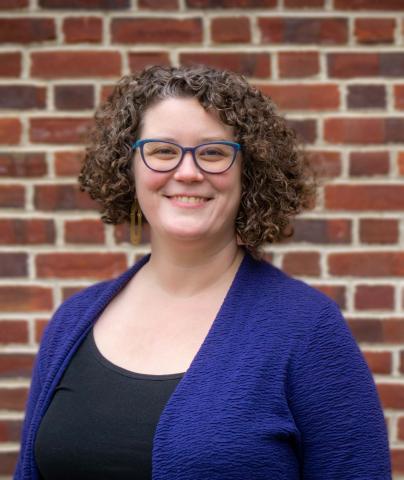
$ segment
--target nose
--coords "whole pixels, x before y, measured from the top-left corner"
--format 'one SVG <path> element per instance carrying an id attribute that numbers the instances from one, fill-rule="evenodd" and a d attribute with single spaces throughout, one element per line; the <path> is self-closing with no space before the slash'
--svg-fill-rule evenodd
<path id="1" fill-rule="evenodd" d="M 177 168 L 174 174 L 174 177 L 176 180 L 190 182 L 198 181 L 202 181 L 204 177 L 202 173 L 197 166 L 190 151 L 187 151 L 184 156 L 180 164 Z"/>

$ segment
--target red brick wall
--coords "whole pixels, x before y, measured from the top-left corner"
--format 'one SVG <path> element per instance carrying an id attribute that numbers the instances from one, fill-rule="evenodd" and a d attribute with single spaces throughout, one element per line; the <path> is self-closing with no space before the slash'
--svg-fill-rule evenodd
<path id="1" fill-rule="evenodd" d="M 109 93 L 112 84 L 122 75 L 152 63 L 170 64 L 204 62 L 242 72 L 272 97 L 305 140 L 324 181 L 317 207 L 297 220 L 295 240 L 267 249 L 274 263 L 327 293 L 339 303 L 373 372 L 385 411 L 396 479 L 404 474 L 404 219 L 404 0 L 0 0 L 0 451 L 0 476 L 8 477 L 14 468 L 25 399 L 33 360 L 43 327 L 59 303 L 73 292 L 96 281 L 119 274 L 147 249 L 147 242 L 135 249 L 129 244 L 127 227 L 107 227 L 99 222 L 94 202 L 77 190 L 76 183 L 84 136 L 95 106 Z"/>

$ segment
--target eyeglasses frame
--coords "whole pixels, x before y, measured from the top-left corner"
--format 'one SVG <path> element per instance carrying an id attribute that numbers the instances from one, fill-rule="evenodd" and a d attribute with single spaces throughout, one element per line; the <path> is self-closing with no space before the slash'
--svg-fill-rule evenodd
<path id="1" fill-rule="evenodd" d="M 237 142 L 225 141 L 221 141 L 209 142 L 197 145 L 193 147 L 184 147 L 174 142 L 158 139 L 141 139 L 143 140 L 138 140 L 132 144 L 132 150 L 139 148 L 142 160 L 147 167 L 151 170 L 160 173 L 165 173 L 170 172 L 178 168 L 187 152 L 191 152 L 195 165 L 203 172 L 209 174 L 221 174 L 229 170 L 234 163 L 236 159 L 237 155 L 241 149 L 241 145 Z M 234 146 L 234 155 L 232 160 L 229 166 L 224 170 L 216 172 L 211 172 L 206 170 L 199 165 L 196 156 L 196 149 L 202 146 L 211 145 L 218 144 Z M 178 162 L 173 168 L 166 170 L 157 170 L 151 167 L 147 162 L 145 158 L 143 148 L 144 144 L 151 142 L 160 142 L 169 144 L 177 146 L 181 149 L 181 154 L 180 158 Z"/>

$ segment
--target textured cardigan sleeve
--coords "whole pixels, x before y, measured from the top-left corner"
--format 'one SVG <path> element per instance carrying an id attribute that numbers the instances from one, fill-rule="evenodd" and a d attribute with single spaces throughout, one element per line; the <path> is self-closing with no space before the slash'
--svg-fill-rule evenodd
<path id="1" fill-rule="evenodd" d="M 391 479 L 391 468 L 386 427 L 383 413 L 374 381 L 369 368 L 345 320 L 336 306 L 331 303 L 323 308 L 317 320 L 296 351 L 290 364 L 288 382 L 288 401 L 297 426 L 301 434 L 301 472 L 303 480 L 386 480 Z"/>

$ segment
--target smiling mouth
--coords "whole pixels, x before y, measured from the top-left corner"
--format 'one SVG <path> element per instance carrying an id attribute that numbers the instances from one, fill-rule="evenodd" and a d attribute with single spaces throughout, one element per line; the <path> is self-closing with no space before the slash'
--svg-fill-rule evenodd
<path id="1" fill-rule="evenodd" d="M 207 202 L 208 201 L 212 199 L 208 197 L 195 196 L 185 195 L 173 195 L 171 196 L 165 195 L 166 198 L 177 201 L 182 203 L 195 204 L 199 204 Z"/>

